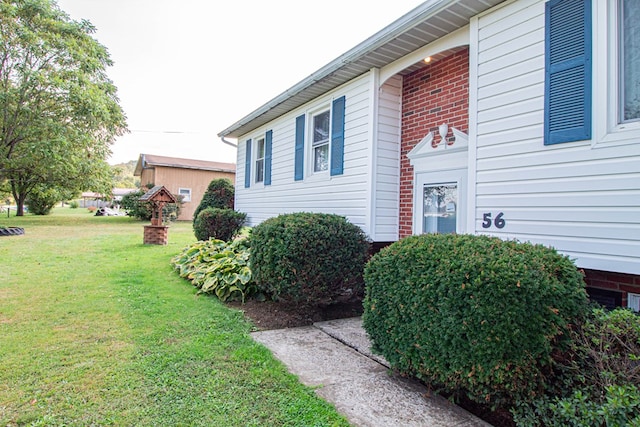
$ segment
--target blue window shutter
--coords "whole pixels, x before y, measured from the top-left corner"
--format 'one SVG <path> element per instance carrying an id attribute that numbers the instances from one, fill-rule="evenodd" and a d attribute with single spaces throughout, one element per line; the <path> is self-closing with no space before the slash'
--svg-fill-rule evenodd
<path id="1" fill-rule="evenodd" d="M 249 138 L 246 142 L 245 168 L 245 181 L 244 186 L 245 188 L 249 188 L 251 183 L 251 148 L 252 142 Z"/>
<path id="2" fill-rule="evenodd" d="M 343 174 L 344 168 L 344 139 L 345 117 L 345 98 L 344 96 L 333 101 L 332 111 L 331 144 L 330 172 L 331 176 Z"/>
<path id="3" fill-rule="evenodd" d="M 266 131 L 265 140 L 265 154 L 264 163 L 265 161 L 264 170 L 264 185 L 271 185 L 272 158 L 272 130 Z"/>
<path id="4" fill-rule="evenodd" d="M 295 181 L 303 180 L 304 176 L 304 145 L 305 123 L 306 118 L 304 114 L 296 118 L 295 135 L 295 154 L 294 177 Z"/>
<path id="5" fill-rule="evenodd" d="M 544 145 L 591 139 L 592 58 L 591 47 L 592 43 L 591 0 L 551 0 L 545 4 L 545 101 L 544 124 Z"/>

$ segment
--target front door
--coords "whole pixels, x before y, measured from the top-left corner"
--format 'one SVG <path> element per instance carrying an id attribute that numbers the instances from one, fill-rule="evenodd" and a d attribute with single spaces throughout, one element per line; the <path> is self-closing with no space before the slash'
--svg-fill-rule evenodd
<path id="1" fill-rule="evenodd" d="M 465 232 L 466 213 L 465 209 L 466 201 L 466 191 L 465 186 L 467 173 L 465 168 L 457 170 L 420 173 L 416 174 L 416 180 L 414 192 L 414 234 L 435 233 L 445 234 L 450 233 L 456 233 L 460 234 Z"/>

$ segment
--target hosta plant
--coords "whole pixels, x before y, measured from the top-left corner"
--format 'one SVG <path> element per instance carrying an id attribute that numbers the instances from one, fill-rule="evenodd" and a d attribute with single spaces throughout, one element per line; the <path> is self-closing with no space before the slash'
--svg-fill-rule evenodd
<path id="1" fill-rule="evenodd" d="M 220 240 L 210 239 L 212 240 L 199 241 L 186 248 L 171 260 L 171 264 L 181 277 L 187 278 L 195 286 L 199 289 L 198 293 L 214 294 L 222 301 L 240 300 L 244 302 L 246 298 L 256 293 L 256 287 L 252 280 L 252 276 L 249 264 L 249 247 L 246 239 L 235 240 L 230 242 L 225 242 Z"/>

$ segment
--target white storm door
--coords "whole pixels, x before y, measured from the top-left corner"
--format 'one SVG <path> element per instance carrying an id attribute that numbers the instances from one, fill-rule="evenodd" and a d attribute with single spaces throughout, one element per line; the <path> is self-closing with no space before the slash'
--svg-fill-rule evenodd
<path id="1" fill-rule="evenodd" d="M 414 213 L 413 230 L 414 234 L 437 233 L 443 234 L 450 233 L 464 234 L 466 230 L 466 181 L 467 173 L 466 169 L 421 173 L 415 174 L 414 195 Z"/>

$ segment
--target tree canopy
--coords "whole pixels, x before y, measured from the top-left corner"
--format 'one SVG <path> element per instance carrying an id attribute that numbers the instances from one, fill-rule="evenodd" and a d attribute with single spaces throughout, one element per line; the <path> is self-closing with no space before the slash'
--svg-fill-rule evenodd
<path id="1" fill-rule="evenodd" d="M 9 188 L 18 206 L 18 215 L 23 215 L 22 206 L 29 195 L 45 189 L 67 194 L 88 190 L 109 194 L 111 190 L 112 173 L 107 161 L 114 138 L 126 132 L 126 117 L 119 104 L 116 87 L 107 76 L 106 70 L 112 63 L 107 49 L 92 37 L 96 28 L 86 20 L 74 21 L 51 0 L 0 0 L 0 185 Z"/>

